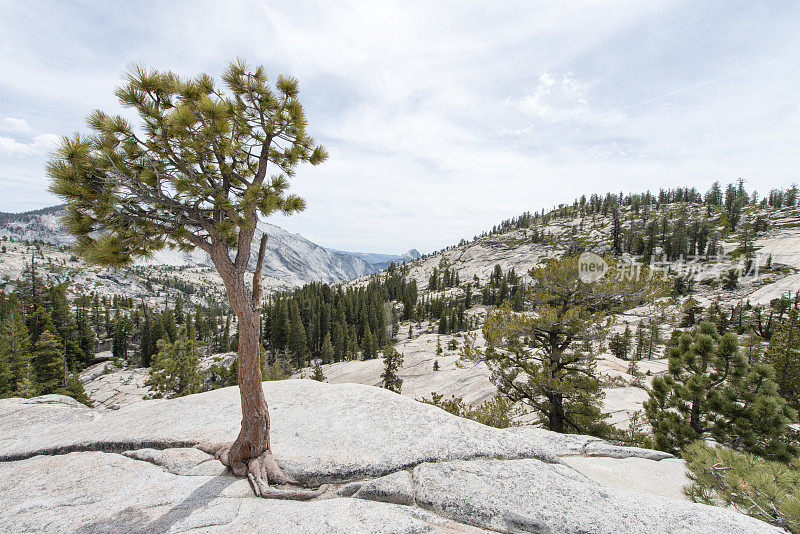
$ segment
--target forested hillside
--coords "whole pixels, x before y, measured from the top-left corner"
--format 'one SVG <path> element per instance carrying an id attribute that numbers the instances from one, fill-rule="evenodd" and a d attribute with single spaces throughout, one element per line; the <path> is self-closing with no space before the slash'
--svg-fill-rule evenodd
<path id="1" fill-rule="evenodd" d="M 335 383 L 358 382 L 385 387 L 496 427 L 535 424 L 557 432 L 588 434 L 679 454 L 700 437 L 710 438 L 765 461 L 792 462 L 798 452 L 797 421 L 800 393 L 800 210 L 796 188 L 770 191 L 763 199 L 739 182 L 723 187 L 716 183 L 703 194 L 690 187 L 651 193 L 590 195 L 546 212 L 523 213 L 466 242 L 400 265 L 393 263 L 383 272 L 342 284 L 313 283 L 268 294 L 262 312 L 262 373 L 267 381 L 302 376 Z M 12 251 L 30 256 L 19 279 L 9 280 L 0 301 L 0 395 L 26 397 L 57 392 L 108 408 L 140 398 L 181 396 L 236 384 L 237 327 L 233 316 L 214 294 L 178 269 L 172 282 L 135 269 L 145 296 L 134 297 L 128 289 L 114 296 L 77 283 L 60 283 L 49 274 L 55 268 L 79 271 L 66 261 L 44 256 L 44 245 L 5 240 L 2 260 Z M 590 251 L 605 263 L 610 274 L 590 283 L 580 278 L 582 255 Z M 688 448 L 694 466 L 710 453 Z"/>

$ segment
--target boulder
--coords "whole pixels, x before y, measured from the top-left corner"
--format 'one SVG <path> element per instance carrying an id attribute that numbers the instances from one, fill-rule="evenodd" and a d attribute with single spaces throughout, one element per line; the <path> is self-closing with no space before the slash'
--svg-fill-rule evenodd
<path id="1" fill-rule="evenodd" d="M 272 444 L 278 463 L 289 475 L 305 484 L 316 485 L 327 482 L 379 477 L 423 462 L 482 457 L 522 458 L 535 457 L 551 462 L 559 462 L 539 441 L 515 438 L 493 428 L 448 414 L 442 410 L 380 388 L 356 384 L 329 385 L 311 380 L 286 380 L 264 383 L 265 394 L 270 406 Z M 0 461 L 26 458 L 39 454 L 54 454 L 82 450 L 122 451 L 146 448 L 160 449 L 192 446 L 203 441 L 232 441 L 238 433 L 241 419 L 239 391 L 234 387 L 173 399 L 159 399 L 131 404 L 114 411 L 98 411 L 76 406 L 73 413 L 65 413 L 66 404 L 51 411 L 37 404 L 38 409 L 19 411 L 21 399 L 0 400 Z"/>
<path id="2" fill-rule="evenodd" d="M 540 447 L 560 457 L 574 455 L 597 456 L 616 458 L 629 458 L 634 457 L 657 461 L 668 458 L 674 458 L 670 453 L 636 447 L 626 447 L 612 444 L 604 440 L 592 436 L 572 434 L 562 434 L 530 426 L 510 427 L 506 431 L 526 441 L 533 447 Z"/>
<path id="3" fill-rule="evenodd" d="M 662 497 L 679 500 L 688 500 L 683 490 L 690 482 L 686 475 L 686 466 L 682 460 L 675 458 L 669 458 L 656 461 L 638 457 L 619 458 L 609 457 L 575 455 L 561 458 L 564 463 L 591 479 L 614 488 L 651 494 Z"/>
<path id="4" fill-rule="evenodd" d="M 749 517 L 705 505 L 661 499 L 653 495 L 614 490 L 591 481 L 581 481 L 565 476 L 538 459 L 519 460 L 479 460 L 424 464 L 416 467 L 413 472 L 416 501 L 419 506 L 454 520 L 501 532 L 574 533 L 618 534 L 622 532 L 673 533 L 695 532 L 728 534 L 752 532 L 779 532 L 767 525 Z"/>
<path id="5" fill-rule="evenodd" d="M 333 485 L 314 501 L 298 502 L 255 498 L 246 479 L 233 477 L 219 462 L 191 446 L 199 442 L 233 440 L 240 424 L 239 391 L 234 387 L 176 399 L 137 402 L 113 411 L 92 409 L 60 396 L 0 400 L 0 530 L 15 532 L 277 532 L 288 533 L 345 532 L 581 532 L 780 532 L 764 523 L 729 510 L 693 504 L 655 495 L 629 479 L 671 460 L 652 450 L 618 447 L 587 436 L 566 436 L 532 428 L 494 429 L 379 388 L 353 384 L 330 385 L 305 379 L 264 383 L 272 418 L 272 445 L 279 465 L 302 485 L 315 486 L 325 482 Z M 620 462 L 608 477 L 593 461 Z M 627 480 L 624 462 L 639 462 Z"/>
<path id="6" fill-rule="evenodd" d="M 115 453 L 77 452 L 59 456 L 40 456 L 16 462 L 0 463 L 0 532 L 32 532 L 86 534 L 147 534 L 193 532 L 228 534 L 261 532 L 298 534 L 361 533 L 413 534 L 430 532 L 475 533 L 483 530 L 457 523 L 433 513 L 414 507 L 345 498 L 336 498 L 305 502 L 260 499 L 254 497 L 246 480 L 230 476 L 181 476 L 170 473 L 148 462 L 137 461 Z"/>

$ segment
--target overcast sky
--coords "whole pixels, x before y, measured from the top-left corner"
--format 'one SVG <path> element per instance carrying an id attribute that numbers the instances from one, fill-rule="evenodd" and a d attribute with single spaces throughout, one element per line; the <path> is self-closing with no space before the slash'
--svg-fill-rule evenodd
<path id="1" fill-rule="evenodd" d="M 705 190 L 713 180 L 732 181 L 739 177 L 761 192 L 796 182 L 800 165 L 800 2 L 551 0 L 547 2 L 379 1 L 321 2 L 47 2 L 0 0 L 0 211 L 22 211 L 58 203 L 48 192 L 43 168 L 47 153 L 58 136 L 84 129 L 84 116 L 94 108 L 117 113 L 113 90 L 131 60 L 186 75 L 206 72 L 217 77 L 234 56 L 265 65 L 272 78 L 283 72 L 298 77 L 312 135 L 328 149 L 331 158 L 321 166 L 300 168 L 292 188 L 309 202 L 307 212 L 290 218 L 276 217 L 270 221 L 325 246 L 346 250 L 395 253 L 414 247 L 425 253 L 473 236 L 505 218 L 572 200 L 581 193 L 643 190 L 689 184 Z"/>

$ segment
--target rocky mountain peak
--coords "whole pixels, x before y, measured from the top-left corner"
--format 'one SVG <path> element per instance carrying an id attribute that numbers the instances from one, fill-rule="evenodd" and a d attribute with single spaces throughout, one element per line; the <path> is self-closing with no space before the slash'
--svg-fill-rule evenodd
<path id="1" fill-rule="evenodd" d="M 401 257 L 402 259 L 412 261 L 418 259 L 422 257 L 422 255 L 417 249 L 413 248 L 404 253 Z"/>
<path id="2" fill-rule="evenodd" d="M 251 255 L 251 269 L 254 268 L 260 236 L 265 233 L 269 236 L 263 274 L 285 286 L 297 286 L 311 282 L 326 282 L 345 281 L 378 272 L 379 268 L 355 255 L 326 248 L 312 242 L 299 234 L 291 234 L 279 226 L 263 221 L 259 221 Z M 23 213 L 0 213 L 0 234 L 9 236 L 16 240 L 39 241 L 58 246 L 71 246 L 76 240 L 65 231 L 61 221 L 65 212 L 64 206 L 55 206 Z M 204 251 L 182 252 L 175 250 L 165 249 L 155 253 L 152 257 L 138 261 L 138 265 L 184 267 L 212 266 L 210 259 Z"/>

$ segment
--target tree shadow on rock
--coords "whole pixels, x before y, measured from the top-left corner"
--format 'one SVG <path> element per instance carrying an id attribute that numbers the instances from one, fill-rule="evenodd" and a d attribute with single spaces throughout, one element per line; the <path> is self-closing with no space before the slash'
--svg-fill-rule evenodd
<path id="1" fill-rule="evenodd" d="M 72 534 L 98 534 L 102 533 L 127 534 L 148 534 L 165 533 L 174 525 L 186 519 L 191 515 L 207 506 L 218 497 L 224 489 L 239 479 L 235 477 L 227 476 L 216 476 L 196 489 L 183 500 L 175 505 L 165 513 L 158 517 L 152 518 L 143 513 L 143 509 L 163 506 L 159 504 L 149 504 L 141 508 L 130 506 L 122 510 L 114 517 L 101 519 L 84 525 L 75 530 Z M 235 517 L 239 504 L 237 499 L 231 499 L 228 511 L 233 513 L 214 513 L 209 517 L 198 517 L 196 522 L 191 520 L 191 526 L 187 524 L 179 530 L 230 523 Z"/>

